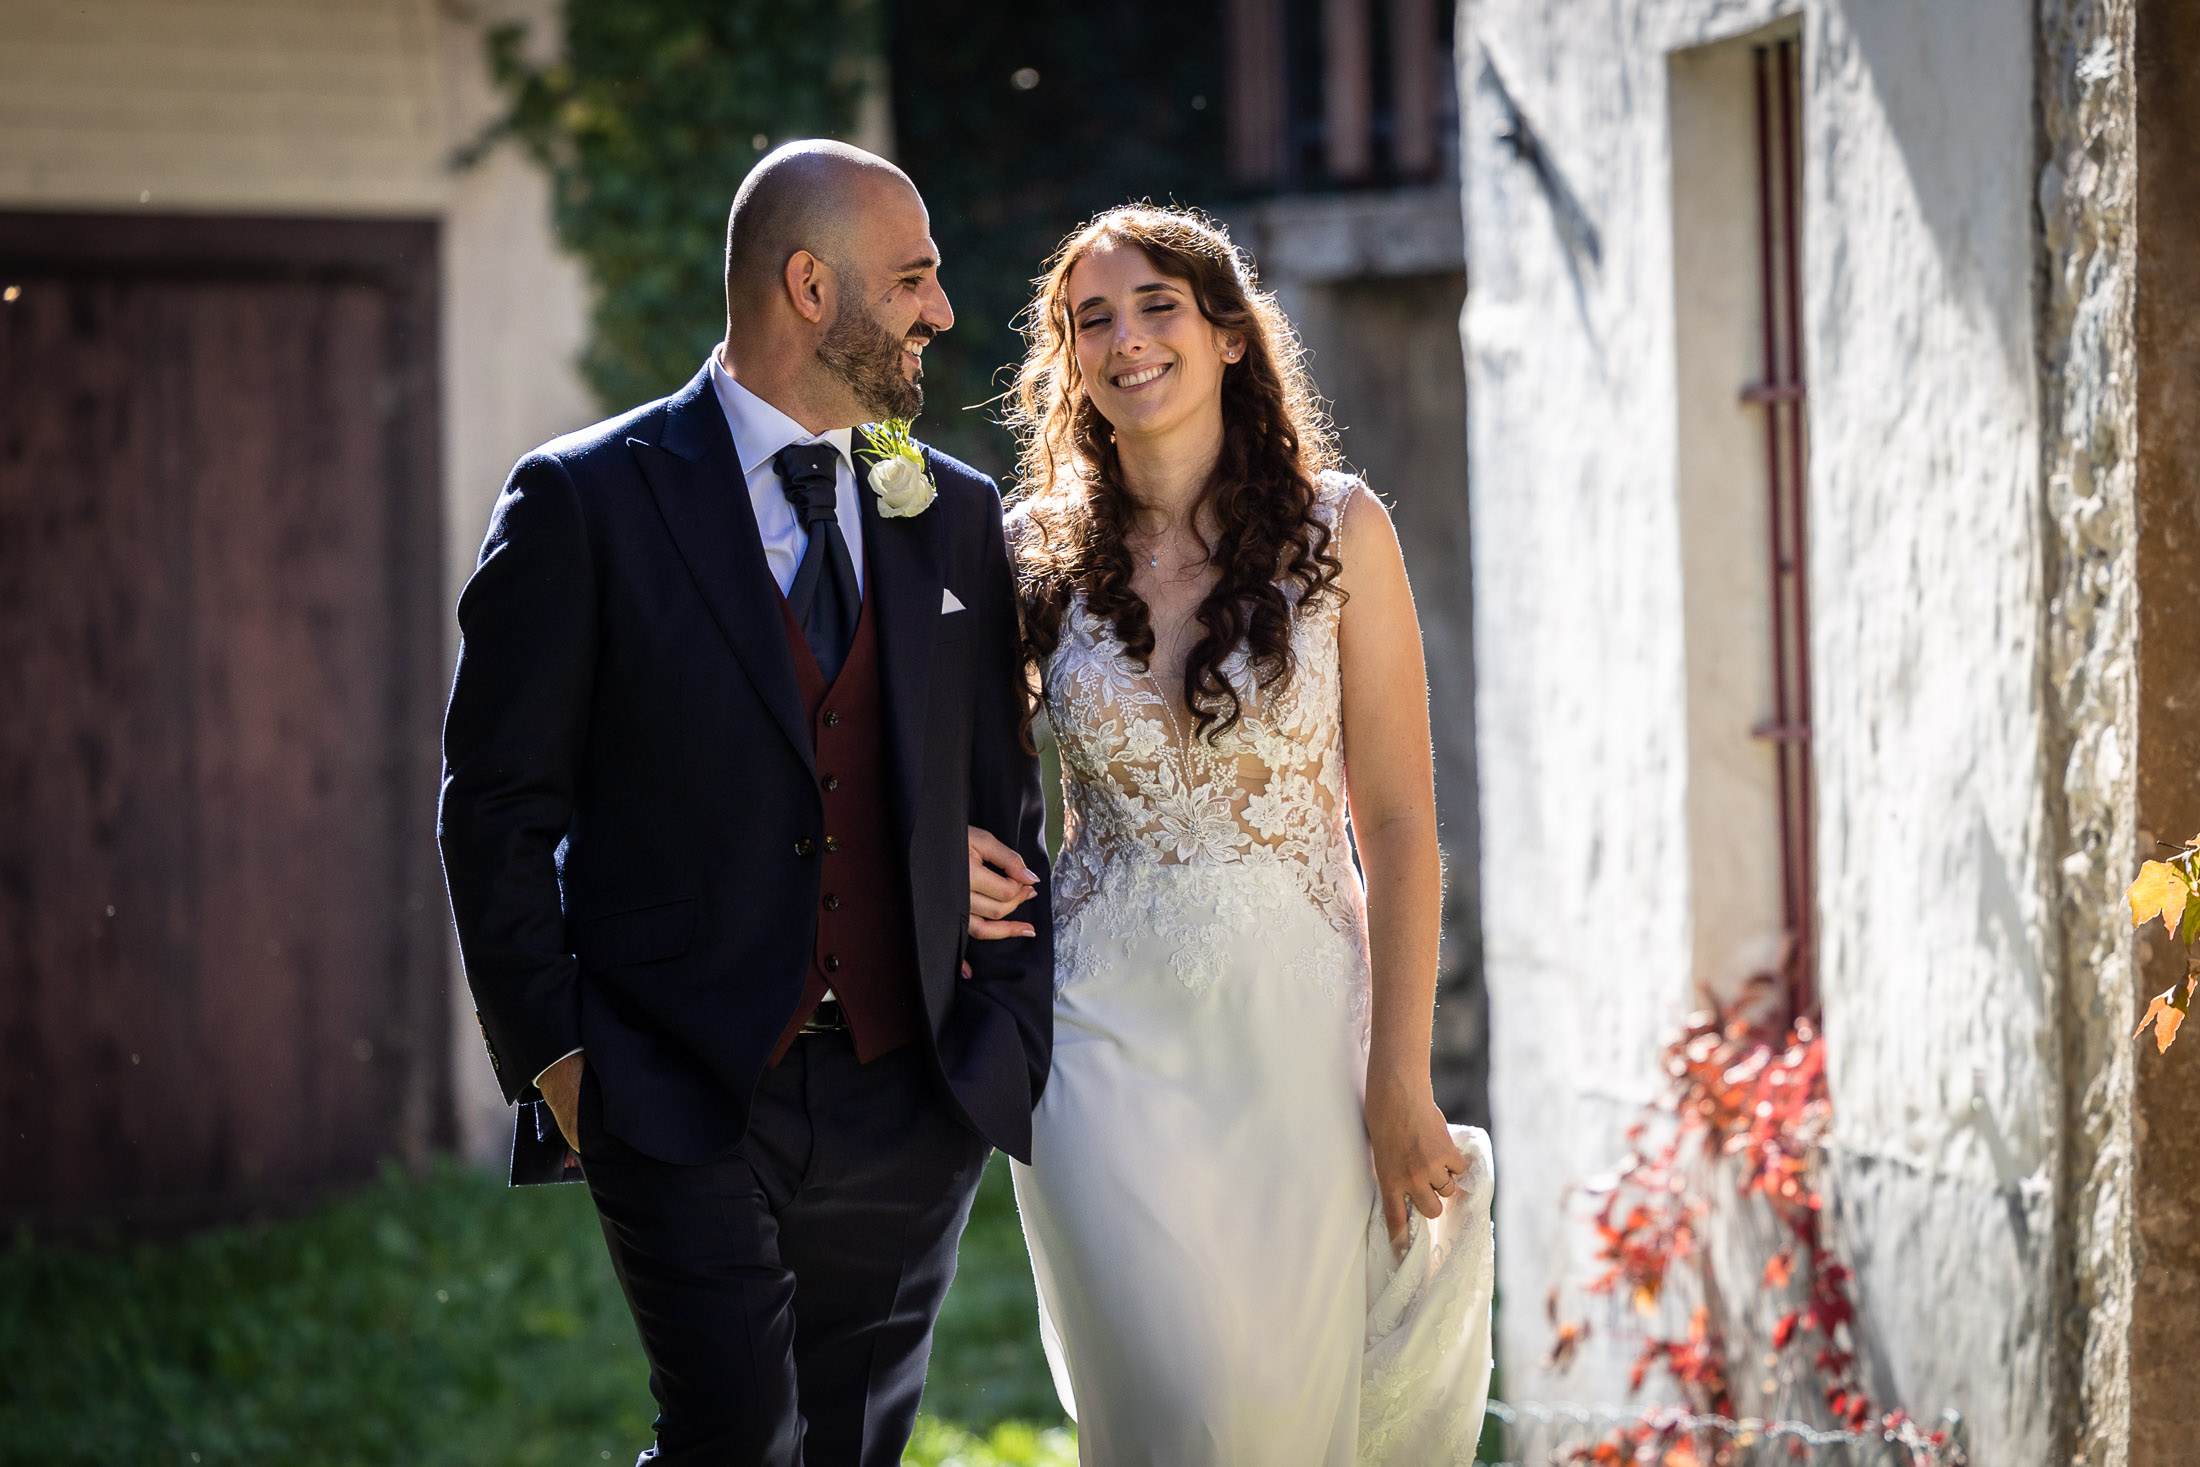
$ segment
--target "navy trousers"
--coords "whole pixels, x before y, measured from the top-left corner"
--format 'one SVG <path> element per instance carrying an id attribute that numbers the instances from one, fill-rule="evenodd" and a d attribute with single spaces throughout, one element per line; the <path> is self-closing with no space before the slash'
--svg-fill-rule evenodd
<path id="1" fill-rule="evenodd" d="M 956 1250 L 990 1147 L 953 1117 L 930 1081 L 919 1046 L 909 1045 L 860 1066 L 845 1032 L 804 1035 L 758 1086 L 749 1133 L 732 1155 L 699 1166 L 677 1166 L 642 1155 L 603 1131 L 593 1076 L 584 1079 L 579 1127 L 582 1158 L 614 1267 L 636 1321 L 657 1402 L 656 1445 L 638 1458 L 641 1467 L 898 1467 L 918 1410 L 935 1317 L 954 1275 Z"/>

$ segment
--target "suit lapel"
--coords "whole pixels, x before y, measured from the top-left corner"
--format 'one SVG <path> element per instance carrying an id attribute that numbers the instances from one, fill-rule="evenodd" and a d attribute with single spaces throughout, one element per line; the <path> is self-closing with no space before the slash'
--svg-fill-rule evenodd
<path id="1" fill-rule="evenodd" d="M 724 637 L 801 759 L 814 772 L 814 754 L 794 662 L 786 641 L 780 593 L 767 563 L 732 436 L 705 369 L 669 402 L 660 443 L 627 440 L 682 557 Z"/>
<path id="2" fill-rule="evenodd" d="M 878 514 L 876 498 L 868 486 L 868 473 L 876 458 L 862 443 L 859 433 L 855 461 L 860 509 L 866 534 L 866 589 L 877 624 L 889 746 L 894 763 L 894 815 L 904 844 L 914 837 L 914 796 L 922 771 L 923 739 L 933 644 L 937 635 L 944 582 L 934 538 L 935 514 L 889 519 Z"/>

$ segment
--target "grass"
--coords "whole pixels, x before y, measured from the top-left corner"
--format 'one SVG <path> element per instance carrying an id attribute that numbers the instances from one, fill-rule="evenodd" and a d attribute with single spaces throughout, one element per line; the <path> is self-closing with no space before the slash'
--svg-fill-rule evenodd
<path id="1" fill-rule="evenodd" d="M 85 1248 L 35 1245 L 25 1236 L 0 1254 L 0 1464 L 309 1465 L 313 1467 L 505 1467 L 631 1460 L 651 1434 L 646 1372 L 584 1190 L 574 1187 L 507 1190 L 489 1176 L 448 1165 L 417 1181 L 395 1176 L 304 1218 L 214 1231 L 175 1242 Z M 936 1343 L 923 1420 L 906 1461 L 914 1467 L 1065 1467 L 1076 1458 L 1038 1348 L 1032 1284 L 1004 1165 L 997 1159 L 984 1181 Z"/>

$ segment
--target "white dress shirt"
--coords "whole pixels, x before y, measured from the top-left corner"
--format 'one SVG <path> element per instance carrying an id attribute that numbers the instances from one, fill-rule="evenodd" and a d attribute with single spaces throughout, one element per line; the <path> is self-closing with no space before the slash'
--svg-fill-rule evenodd
<path id="1" fill-rule="evenodd" d="M 813 434 L 739 382 L 725 369 L 715 349 L 707 363 L 711 383 L 733 437 L 768 564 L 783 595 L 789 590 L 807 548 L 808 536 L 783 490 L 781 477 L 774 463 L 775 454 L 791 445 L 827 444 L 836 449 L 836 512 L 860 590 L 864 582 L 863 538 L 858 491 L 852 460 L 852 427 Z"/>
<path id="2" fill-rule="evenodd" d="M 786 446 L 825 443 L 836 449 L 836 512 L 860 590 L 863 584 L 864 554 L 859 500 L 852 459 L 852 428 L 842 428 L 815 435 L 737 381 L 723 366 L 715 349 L 707 362 L 710 381 L 733 438 L 769 569 L 783 595 L 789 591 L 810 539 L 783 490 L 774 458 Z M 574 1049 L 541 1072 L 582 1050 Z"/>

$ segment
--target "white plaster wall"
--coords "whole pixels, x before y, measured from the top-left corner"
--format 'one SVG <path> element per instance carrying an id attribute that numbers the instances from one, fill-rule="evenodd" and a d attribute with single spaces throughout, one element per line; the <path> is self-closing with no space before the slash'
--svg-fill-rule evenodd
<path id="1" fill-rule="evenodd" d="M 2045 1461 L 2052 1364 L 2052 1149 L 2060 1100 L 2042 755 L 2043 526 L 2033 313 L 2033 25 L 2026 8 L 1977 0 L 1849 0 L 1814 14 L 1805 47 L 1810 85 L 1807 300 L 1813 393 L 1811 499 L 1823 986 L 1836 1123 L 1830 1183 L 1875 1366 L 1875 1389 L 1928 1415 L 1947 1405 L 1966 1412 L 1980 1462 Z"/>
<path id="2" fill-rule="evenodd" d="M 449 161 L 495 110 L 482 62 L 483 28 L 507 16 L 551 21 L 557 0 L 504 0 L 466 7 L 415 0 L 6 0 L 0 14 L 0 208 L 436 218 L 442 222 L 442 421 L 447 603 L 454 601 L 506 469 L 526 448 L 599 416 L 573 367 L 585 335 L 587 294 L 580 272 L 551 236 L 545 179 L 512 148 L 500 149 L 474 170 L 454 171 Z M 510 1126 L 471 1016 L 453 951 L 453 1050 L 462 1151 L 484 1161 L 500 1153 Z"/>
<path id="3" fill-rule="evenodd" d="M 1930 1418 L 1949 1405 L 1970 1417 L 1975 1461 L 2044 1461 L 2048 1380 L 2049 1146 L 2055 1075 L 2043 901 L 2036 374 L 2031 336 L 2032 32 L 2027 8 L 1982 0 L 1827 0 L 1806 9 L 1806 370 L 1812 386 L 1810 496 L 1822 960 L 1837 1126 L 1829 1181 L 1840 1244 L 1856 1265 L 1877 1394 Z M 1606 1344 L 1561 1380 L 1538 1365 L 1550 1337 L 1540 1306 L 1552 1284 L 1590 1276 L 1582 1230 L 1556 1225 L 1566 1186 L 1609 1164 L 1633 1107 L 1658 1089 L 1654 1047 L 1685 1004 L 1690 955 L 1681 567 L 1677 517 L 1667 52 L 1745 33 L 1779 18 L 1783 6 L 1706 0 L 1465 0 L 1460 55 L 1471 290 L 1463 323 L 1469 373 L 1485 929 L 1492 1014 L 1505 1388 L 1518 1398 L 1617 1399 L 1625 1393 L 1609 1317 L 1589 1311 Z M 1565 187 L 1548 190 L 1499 138 L 1506 118 L 1484 59 L 1491 57 Z"/>
<path id="4" fill-rule="evenodd" d="M 1593 1275 L 1585 1229 L 1560 1225 L 1569 1187 L 1615 1161 L 1626 1121 L 1659 1090 L 1656 1037 L 1680 1015 L 1690 976 L 1683 634 L 1674 473 L 1673 370 L 1661 51 L 1641 45 L 1642 8 L 1520 0 L 1467 0 L 1459 50 L 1470 289 L 1463 319 L 1467 359 L 1485 964 L 1491 999 L 1492 1114 L 1499 1164 L 1500 1351 L 1504 1389 L 1517 1399 L 1603 1400 L 1621 1395 L 1628 1352 L 1603 1311 L 1591 1307 L 1592 1341 L 1570 1377 L 1554 1380 L 1538 1364 L 1551 1339 L 1542 1306 L 1552 1287 Z M 1539 136 L 1555 184 L 1549 191 L 1500 138 L 1509 123 L 1491 67 Z"/>

